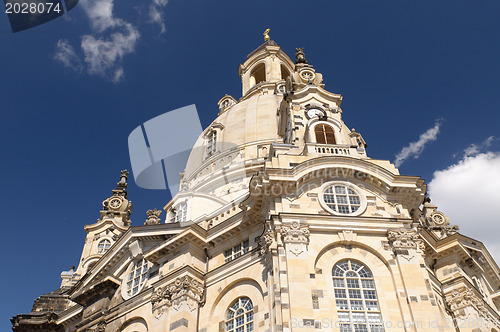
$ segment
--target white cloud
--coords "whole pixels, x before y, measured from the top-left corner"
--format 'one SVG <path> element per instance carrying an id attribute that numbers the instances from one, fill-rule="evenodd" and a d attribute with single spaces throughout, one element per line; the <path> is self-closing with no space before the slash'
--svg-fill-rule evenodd
<path id="1" fill-rule="evenodd" d="M 83 68 L 91 75 L 98 75 L 107 78 L 115 83 L 122 80 L 125 73 L 122 63 L 123 58 L 135 51 L 140 37 L 139 27 L 132 24 L 114 15 L 114 0 L 81 0 L 80 4 L 86 15 L 93 33 L 86 34 L 81 37 L 80 49 L 76 50 L 68 40 L 62 39 L 58 41 L 54 58 L 67 67 L 79 71 Z M 166 30 L 163 16 L 163 10 L 169 0 L 152 0 L 149 9 L 149 14 L 150 23 L 159 24 L 162 34 Z"/>
<path id="2" fill-rule="evenodd" d="M 84 60 L 87 65 L 87 69 L 90 74 L 107 75 L 111 75 L 113 81 L 118 82 L 123 76 L 123 69 L 120 64 L 121 60 L 125 55 L 133 52 L 140 35 L 138 31 L 130 24 L 122 21 L 120 24 L 124 31 L 118 31 L 112 34 L 108 37 L 96 37 L 92 35 L 84 35 L 82 38 L 81 47 L 84 54 Z M 121 73 L 119 76 L 115 75 L 119 72 Z"/>
<path id="3" fill-rule="evenodd" d="M 117 68 L 115 72 L 113 78 L 113 82 L 117 83 L 117 82 L 121 81 L 124 75 L 124 71 L 123 68 Z"/>
<path id="4" fill-rule="evenodd" d="M 410 157 L 418 158 L 424 149 L 426 144 L 429 142 L 436 140 L 438 134 L 440 130 L 441 120 L 436 120 L 434 127 L 430 128 L 425 132 L 421 134 L 419 138 L 416 142 L 412 142 L 407 146 L 402 149 L 395 157 L 395 166 L 398 167 L 405 162 L 404 161 Z"/>
<path id="5" fill-rule="evenodd" d="M 168 1 L 169 0 L 153 0 L 153 3 L 150 5 L 149 10 L 149 14 L 150 22 L 153 23 L 158 24 L 160 27 L 160 34 L 165 33 L 166 29 L 164 21 L 163 9 L 166 5 Z"/>
<path id="6" fill-rule="evenodd" d="M 451 223 L 459 225 L 461 234 L 472 237 L 484 243 L 490 252 L 500 264 L 500 244 L 498 240 L 498 235 L 500 231 L 500 153 L 491 152 L 479 153 L 479 147 L 473 149 L 469 146 L 465 151 L 464 158 L 457 163 L 443 170 L 439 170 L 434 173 L 433 178 L 429 184 L 429 194 L 435 204 L 439 206 L 439 210 L 451 217 Z M 490 145 L 493 138 L 489 138 L 485 143 Z"/>
<path id="7" fill-rule="evenodd" d="M 464 157 L 469 157 L 474 156 L 480 153 L 482 149 L 486 149 L 490 147 L 495 138 L 494 136 L 490 136 L 484 141 L 478 145 L 479 144 L 474 144 L 474 143 L 468 146 L 464 151 Z"/>
<path id="8" fill-rule="evenodd" d="M 91 27 L 96 31 L 100 33 L 108 29 L 113 27 L 119 23 L 117 19 L 113 17 L 113 6 L 114 8 L 113 0 L 85 0 L 80 2 L 80 3 L 86 14 L 89 20 Z"/>
<path id="9" fill-rule="evenodd" d="M 81 61 L 77 55 L 74 49 L 67 39 L 62 39 L 57 42 L 56 48 L 56 52 L 54 58 L 62 63 L 66 67 L 72 69 L 76 71 L 81 71 Z"/>

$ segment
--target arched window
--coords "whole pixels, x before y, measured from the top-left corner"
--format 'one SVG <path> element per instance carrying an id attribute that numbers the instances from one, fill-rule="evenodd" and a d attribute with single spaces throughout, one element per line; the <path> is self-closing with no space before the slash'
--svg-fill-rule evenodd
<path id="1" fill-rule="evenodd" d="M 265 64 L 261 63 L 262 64 L 257 65 L 253 71 L 252 72 L 250 78 L 250 87 L 254 87 L 253 86 L 262 82 L 266 81 L 266 71 Z"/>
<path id="2" fill-rule="evenodd" d="M 138 317 L 136 317 L 131 320 L 124 323 L 121 328 L 117 331 L 124 332 L 148 332 L 148 329 L 146 321 L 142 318 Z"/>
<path id="3" fill-rule="evenodd" d="M 360 263 L 352 260 L 344 260 L 337 263 L 332 270 L 333 283 L 337 310 L 341 332 L 377 332 L 384 331 L 383 323 L 372 273 L 369 269 Z"/>
<path id="4" fill-rule="evenodd" d="M 212 130 L 207 137 L 207 141 L 206 152 L 207 157 L 209 157 L 213 155 L 216 151 L 217 136 L 217 132 L 216 130 Z"/>
<path id="5" fill-rule="evenodd" d="M 286 68 L 282 63 L 280 66 L 281 72 L 281 76 L 282 80 L 285 80 L 285 82 L 290 75 L 289 71 Z"/>
<path id="6" fill-rule="evenodd" d="M 314 127 L 315 137 L 316 139 L 316 143 L 325 144 L 335 144 L 335 140 L 334 131 L 332 127 L 326 124 L 324 124 L 320 123 Z"/>
<path id="7" fill-rule="evenodd" d="M 111 243 L 108 239 L 104 239 L 100 241 L 98 245 L 98 254 L 103 254 L 108 251 L 111 245 Z"/>
<path id="8" fill-rule="evenodd" d="M 96 265 L 97 261 L 97 260 L 90 262 L 87 267 L 87 271 L 89 271 Z"/>
<path id="9" fill-rule="evenodd" d="M 181 203 L 178 205 L 173 209 L 172 209 L 170 222 L 182 222 L 186 221 L 187 211 L 187 203 L 183 202 L 185 203 Z"/>
<path id="10" fill-rule="evenodd" d="M 247 297 L 240 297 L 229 307 L 226 314 L 225 327 L 225 332 L 249 332 L 254 331 L 253 322 L 253 304 L 251 300 Z"/>

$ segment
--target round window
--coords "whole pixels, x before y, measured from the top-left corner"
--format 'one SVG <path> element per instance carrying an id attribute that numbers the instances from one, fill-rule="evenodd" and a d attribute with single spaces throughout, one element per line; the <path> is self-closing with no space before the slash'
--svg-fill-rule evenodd
<path id="1" fill-rule="evenodd" d="M 137 260 L 132 262 L 129 266 L 123 280 L 122 287 L 122 296 L 125 300 L 139 293 L 148 279 L 149 273 L 149 264 L 144 258 L 140 258 Z"/>
<path id="2" fill-rule="evenodd" d="M 341 215 L 360 215 L 366 208 L 366 200 L 359 188 L 352 184 L 343 182 L 331 182 L 325 184 L 322 186 L 321 199 L 320 201 L 323 207 L 332 214 Z"/>

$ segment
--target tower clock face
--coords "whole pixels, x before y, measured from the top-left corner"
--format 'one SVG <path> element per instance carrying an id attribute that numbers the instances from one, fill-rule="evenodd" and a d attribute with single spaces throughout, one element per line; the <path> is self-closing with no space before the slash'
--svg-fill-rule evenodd
<path id="1" fill-rule="evenodd" d="M 438 225 L 442 225 L 444 222 L 445 221 L 443 216 L 441 214 L 437 213 L 436 213 L 434 214 L 433 214 L 432 218 L 434 222 Z"/>
<path id="2" fill-rule="evenodd" d="M 119 199 L 118 198 L 114 198 L 109 201 L 109 205 L 111 208 L 115 208 L 116 209 L 120 207 L 122 203 L 123 202 Z"/>
<path id="3" fill-rule="evenodd" d="M 324 112 L 321 109 L 317 108 L 310 108 L 307 112 L 307 114 L 308 118 L 319 117 L 320 117 L 324 116 Z"/>

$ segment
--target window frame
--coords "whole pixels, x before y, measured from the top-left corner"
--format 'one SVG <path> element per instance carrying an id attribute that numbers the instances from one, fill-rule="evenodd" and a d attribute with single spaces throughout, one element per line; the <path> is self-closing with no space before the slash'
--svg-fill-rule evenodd
<path id="1" fill-rule="evenodd" d="M 363 263 L 353 259 L 347 258 L 339 261 L 334 264 L 332 270 L 332 282 L 335 305 L 339 323 L 345 324 L 338 327 L 341 331 L 350 332 L 360 331 L 375 332 L 385 331 L 384 321 L 383 321 L 380 303 L 380 299 L 377 294 L 375 278 L 371 270 Z M 375 298 L 366 298 L 365 292 L 371 292 L 375 294 Z M 351 297 L 351 291 L 355 291 L 359 292 L 360 297 Z M 365 284 L 370 284 L 367 288 L 363 288 Z M 364 269 L 366 273 L 361 273 Z M 338 271 L 342 271 L 340 275 Z"/>
<path id="2" fill-rule="evenodd" d="M 341 216 L 358 216 L 365 212 L 367 206 L 367 202 L 366 197 L 361 189 L 353 183 L 345 181 L 331 181 L 325 183 L 320 187 L 319 200 L 321 206 L 328 212 L 334 215 Z M 345 213 L 340 212 L 333 209 L 328 205 L 332 203 L 327 203 L 325 199 L 325 191 L 331 187 L 335 188 L 335 186 L 343 186 L 347 188 L 352 190 L 359 198 L 359 208 L 355 212 Z M 350 197 L 355 195 L 346 194 L 349 203 L 345 204 L 340 204 L 341 206 L 345 206 L 358 205 L 356 204 L 351 204 Z M 335 205 L 339 205 L 335 195 L 343 195 L 334 193 L 335 197 Z M 327 193 L 328 196 L 332 194 Z"/>
<path id="3" fill-rule="evenodd" d="M 224 318 L 224 332 L 237 332 L 239 327 L 243 327 L 243 332 L 251 332 L 255 330 L 254 323 L 255 319 L 254 305 L 252 300 L 247 296 L 242 296 L 234 300 L 231 304 L 226 310 Z M 244 319 L 240 325 L 236 325 L 240 318 Z M 243 305 L 242 304 L 243 301 L 247 301 Z M 247 308 L 248 304 L 250 304 L 250 308 Z M 239 306 L 235 307 L 236 303 Z M 248 318 L 250 315 L 250 319 Z"/>
<path id="4" fill-rule="evenodd" d="M 111 240 L 107 238 L 104 238 L 100 240 L 97 245 L 97 254 L 103 254 L 103 255 L 109 250 L 112 245 L 112 244 Z M 106 241 L 107 241 L 109 245 L 108 244 L 107 248 L 105 244 L 104 243 L 102 251 L 101 249 L 101 244 L 105 242 Z"/>
<path id="5" fill-rule="evenodd" d="M 184 201 L 179 203 L 174 207 L 170 210 L 170 215 L 169 222 L 172 223 L 179 223 L 187 221 L 187 217 L 188 207 L 187 201 Z M 181 216 L 179 219 L 179 215 Z"/>
<path id="6" fill-rule="evenodd" d="M 217 153 L 217 141 L 219 133 L 218 133 L 217 129 L 213 128 L 215 129 L 210 130 L 205 137 L 205 144 L 206 142 L 205 149 L 205 158 L 209 158 L 213 156 L 213 155 Z"/>
<path id="7" fill-rule="evenodd" d="M 227 249 L 223 252 L 224 256 L 225 263 L 228 263 L 249 252 L 250 250 L 249 239 L 247 239 L 235 245 L 228 249 Z"/>
<path id="8" fill-rule="evenodd" d="M 337 145 L 337 139 L 335 131 L 334 125 L 326 122 L 319 122 L 314 125 L 312 129 L 314 140 L 316 144 L 335 145 Z M 328 142 L 328 140 L 327 131 L 322 131 L 325 141 L 324 143 L 318 141 L 318 135 L 319 131 L 317 131 L 318 126 L 319 127 L 323 127 L 324 130 L 326 126 L 327 127 L 328 127 L 332 130 L 330 138 L 332 138 L 334 142 Z"/>
<path id="9" fill-rule="evenodd" d="M 151 264 L 147 260 L 142 257 L 138 257 L 131 262 L 123 275 L 122 284 L 122 297 L 127 300 L 139 294 L 148 282 L 151 268 Z M 140 278 L 139 279 L 137 287 L 135 287 L 135 283 L 136 278 Z M 141 271 L 137 276 L 138 266 L 140 264 Z M 138 289 L 134 292 L 134 288 Z M 146 269 L 144 272 L 144 267 Z"/>

